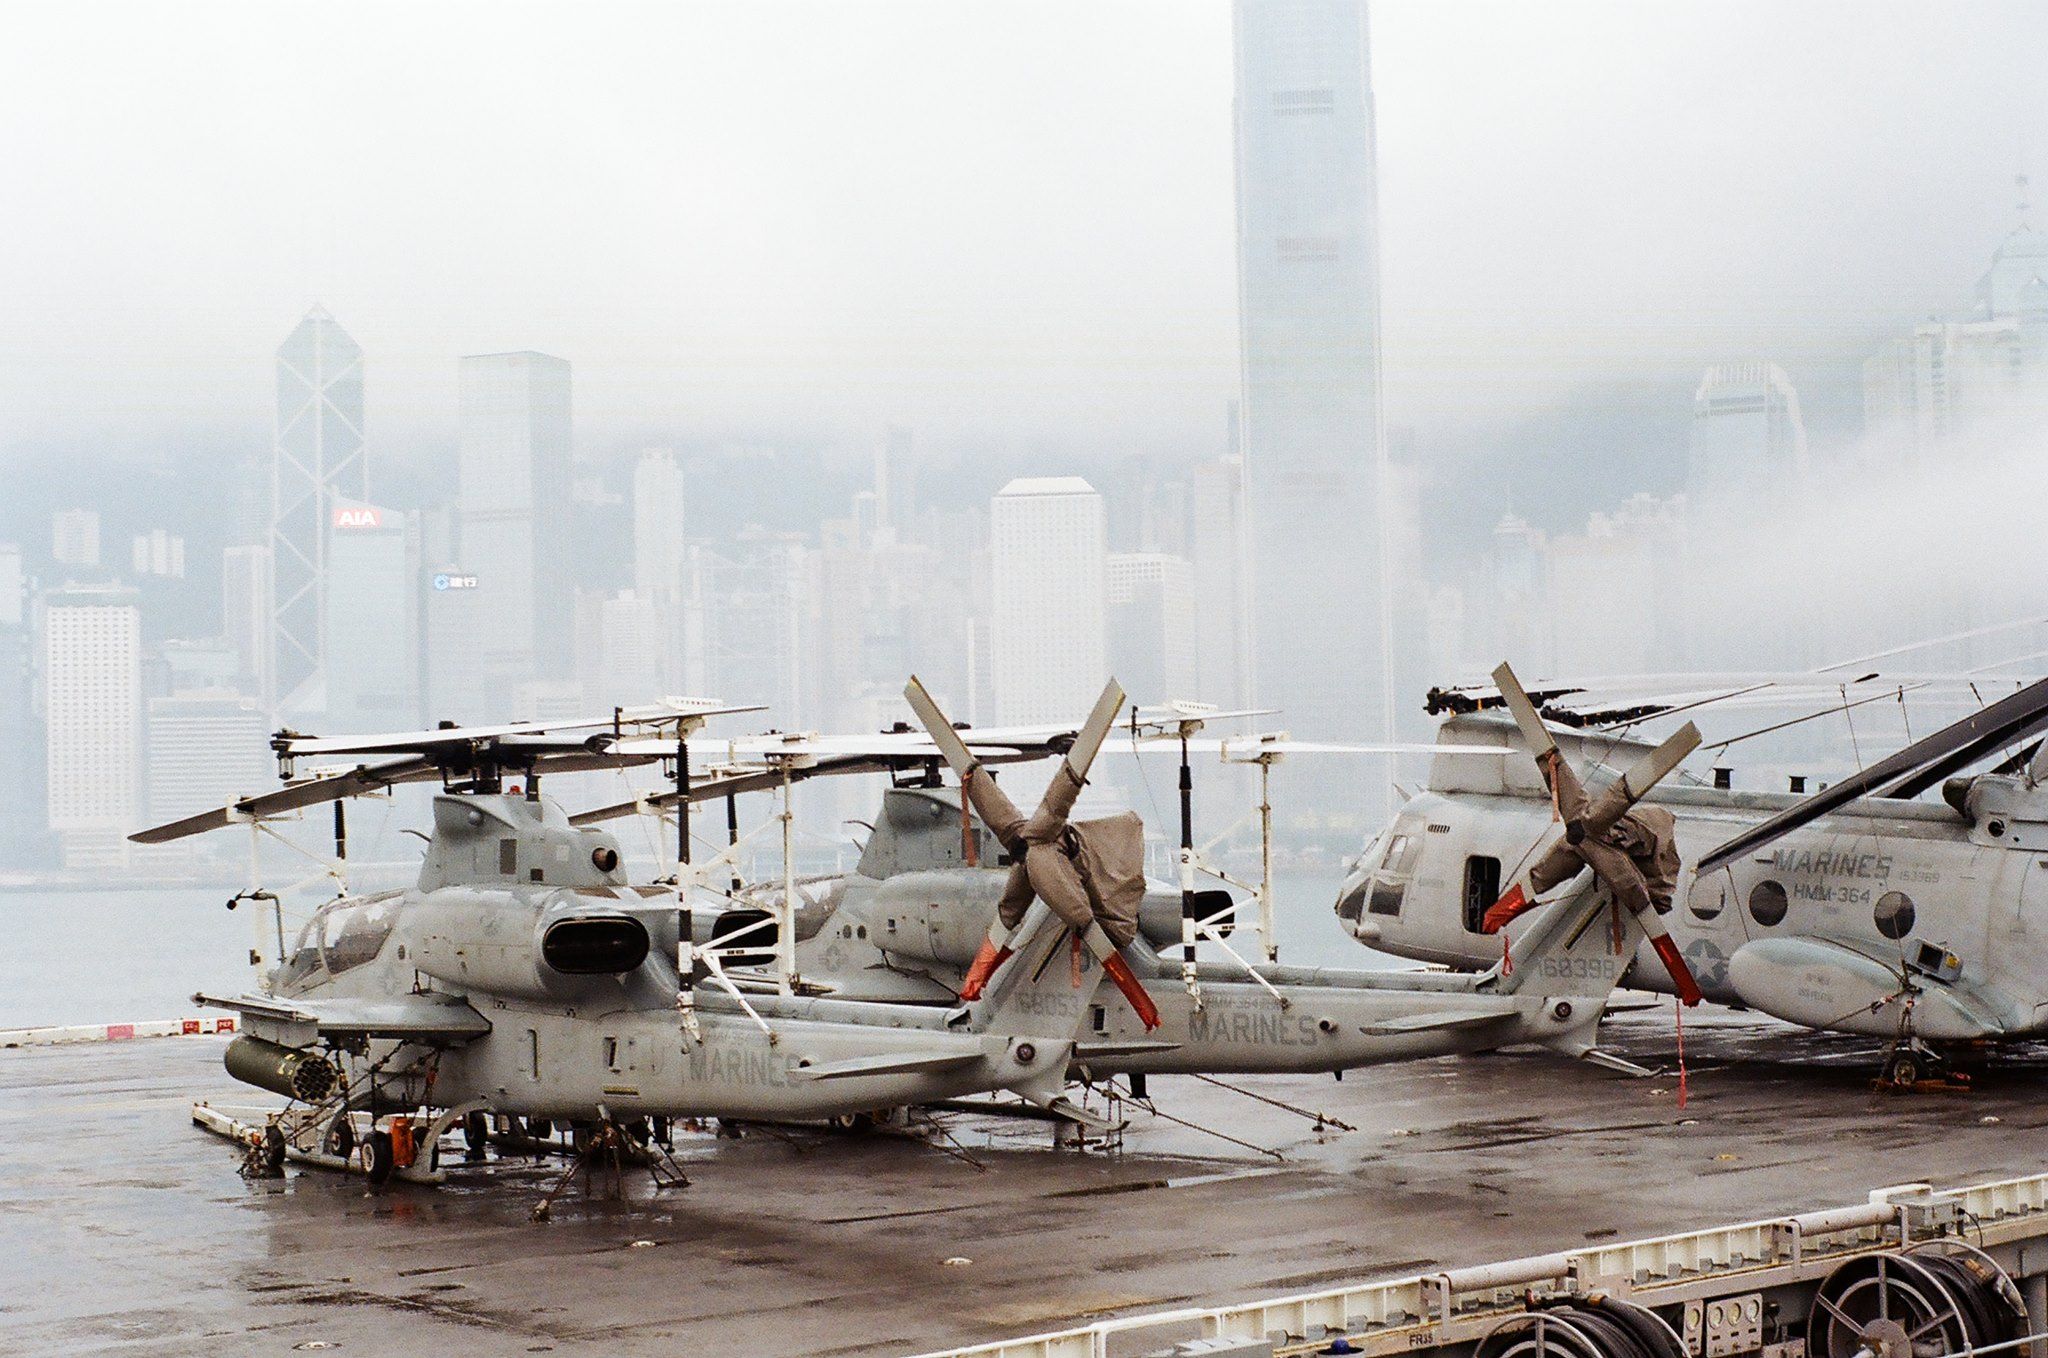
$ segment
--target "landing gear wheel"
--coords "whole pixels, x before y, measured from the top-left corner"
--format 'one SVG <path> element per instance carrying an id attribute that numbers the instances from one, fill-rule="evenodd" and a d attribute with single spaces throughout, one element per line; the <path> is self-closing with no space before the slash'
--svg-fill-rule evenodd
<path id="1" fill-rule="evenodd" d="M 488 1116 L 483 1110 L 476 1110 L 467 1114 L 464 1120 L 465 1160 L 471 1162 L 480 1162 L 486 1158 L 490 1130 Z"/>
<path id="2" fill-rule="evenodd" d="M 261 1165 L 264 1178 L 283 1178 L 286 1158 L 286 1140 L 282 1129 L 274 1120 L 265 1127 L 261 1144 Z"/>
<path id="3" fill-rule="evenodd" d="M 1908 1048 L 1894 1053 L 1886 1064 L 1881 1076 L 1885 1083 L 1900 1088 L 1909 1088 L 1918 1083 L 1922 1075 L 1922 1067 L 1918 1053 Z"/>
<path id="4" fill-rule="evenodd" d="M 2010 1341 L 2025 1333 L 2024 1311 L 2004 1274 L 1980 1255 L 1931 1252 L 1872 1256 L 1847 1262 L 1828 1277 L 1816 1294 L 1807 1329 L 1808 1358 L 1912 1358 L 1921 1353 L 1953 1353 Z"/>
<path id="5" fill-rule="evenodd" d="M 388 1131 L 374 1130 L 363 1144 L 362 1153 L 366 1176 L 371 1185 L 381 1187 L 389 1182 L 395 1171 L 395 1155 L 391 1136 Z"/>
<path id="6" fill-rule="evenodd" d="M 829 1119 L 829 1126 L 836 1132 L 851 1135 L 862 1135 L 872 1132 L 876 1124 L 875 1115 L 869 1111 L 837 1115 Z"/>
<path id="7" fill-rule="evenodd" d="M 341 1159 L 346 1160 L 352 1157 L 356 1149 L 357 1139 L 354 1125 L 345 1111 L 337 1114 L 326 1131 L 323 1144 L 326 1152 Z"/>

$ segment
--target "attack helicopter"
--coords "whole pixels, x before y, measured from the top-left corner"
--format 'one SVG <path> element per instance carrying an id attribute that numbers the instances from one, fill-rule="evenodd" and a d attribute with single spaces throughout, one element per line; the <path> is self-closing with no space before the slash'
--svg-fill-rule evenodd
<path id="1" fill-rule="evenodd" d="M 1645 802 L 1670 814 L 1683 863 L 1664 923 L 1706 999 L 1758 1011 L 1804 1027 L 1886 1039 L 1881 1079 L 1897 1086 L 1948 1076 L 1961 1045 L 2040 1036 L 2048 1027 L 2048 753 L 2048 680 L 2031 683 L 1813 794 L 1755 791 L 1674 779 L 1649 792 Z M 1647 747 L 1626 732 L 1679 710 L 1698 713 L 1716 700 L 1814 676 L 1732 676 L 1704 697 L 1647 701 L 1566 685 L 1538 685 L 1542 716 L 1504 722 L 1499 709 L 1515 707 L 1511 683 L 1434 691 L 1430 707 L 1445 719 L 1427 781 L 1355 861 L 1334 908 L 1349 932 L 1374 949 L 1462 968 L 1487 967 L 1502 946 L 1483 926 L 1504 885 L 1555 830 L 1550 789 L 1523 761 L 1479 760 L 1458 752 L 1474 745 L 1554 742 L 1597 789 Z M 1843 706 L 1890 699 L 1938 681 L 1872 674 L 1826 684 Z M 1645 946 L 1630 969 L 1628 983 L 1656 991 L 1678 989 Z M 1963 687 L 1971 697 L 1991 684 L 1979 676 Z"/>
<path id="2" fill-rule="evenodd" d="M 259 993 L 194 997 L 242 1016 L 224 1063 L 235 1078 L 294 1101 L 265 1134 L 275 1157 L 339 1166 L 358 1153 L 373 1177 L 436 1177 L 432 1164 L 402 1165 L 421 1113 L 426 1148 L 459 1123 L 476 1145 L 489 1132 L 488 1117 L 577 1123 L 610 1141 L 652 1118 L 823 1119 L 860 1110 L 1004 1090 L 1074 1120 L 1089 1121 L 1063 1094 L 1088 995 L 1052 964 L 1071 930 L 1052 910 L 1035 905 L 1020 924 L 1015 958 L 979 1001 L 935 1009 L 739 990 L 724 974 L 727 959 L 759 958 L 759 937 L 738 938 L 676 888 L 630 885 L 613 835 L 575 825 L 539 785 L 544 774 L 642 765 L 671 750 L 677 782 L 688 779 L 687 736 L 720 708 L 702 703 L 688 710 L 605 719 L 322 739 L 285 731 L 272 740 L 286 786 L 132 836 L 145 844 L 281 816 L 410 782 L 440 781 L 422 868 L 411 889 L 335 899 L 314 914 Z M 296 761 L 310 757 L 360 760 L 297 778 Z"/>
<path id="3" fill-rule="evenodd" d="M 1228 889 L 1197 888 L 1197 870 L 1228 882 L 1194 847 L 1189 757 L 1203 724 L 1236 715 L 1183 706 L 1162 716 L 1131 716 L 1131 738 L 1178 741 L 1181 758 L 1181 881 L 1177 889 L 1149 883 L 1143 877 L 1143 826 L 1132 813 L 1074 823 L 1069 812 L 1124 696 L 1112 683 L 1070 748 L 1035 815 L 1025 817 L 995 781 L 973 731 L 954 727 L 915 677 L 904 696 L 959 782 L 890 786 L 852 873 L 805 880 L 792 958 L 806 986 L 840 998 L 947 1006 L 974 998 L 985 978 L 1004 962 L 1025 902 L 1045 900 L 1089 946 L 1073 963 L 1092 997 L 1070 1074 L 1083 1082 L 1124 1075 L 1142 1097 L 1147 1074 L 1320 1073 L 1513 1045 L 1538 1044 L 1632 1073 L 1644 1073 L 1594 1046 L 1596 1025 L 1645 925 L 1639 914 L 1613 906 L 1608 892 L 1587 887 L 1558 902 L 1519 934 L 1512 951 L 1481 976 L 1300 967 L 1249 961 L 1235 949 L 1237 902 Z M 1380 750 L 1300 743 L 1268 735 L 1207 743 L 1209 749 L 1268 769 L 1289 753 Z M 1677 735 L 1636 778 L 1646 788 L 1679 762 L 1698 735 Z M 734 908 L 760 918 L 773 905 L 776 886 L 740 893 Z M 1270 948 L 1270 875 L 1254 893 L 1264 909 L 1257 927 Z M 767 971 L 738 969 L 734 980 L 765 991 L 778 979 Z M 574 819 L 595 824 L 635 809 L 630 802 L 586 812 Z M 1467 757 L 1500 759 L 1507 750 L 1472 745 Z M 1612 907 L 1613 927 L 1593 926 Z M 1201 944 L 1224 960 L 1198 959 Z"/>

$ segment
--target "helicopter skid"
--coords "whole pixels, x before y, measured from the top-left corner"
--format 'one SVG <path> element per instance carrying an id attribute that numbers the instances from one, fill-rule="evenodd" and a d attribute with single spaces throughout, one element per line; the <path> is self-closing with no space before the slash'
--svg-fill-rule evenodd
<path id="1" fill-rule="evenodd" d="M 193 1105 L 193 1126 L 239 1145 L 248 1145 L 263 1138 L 264 1122 L 246 1122 L 228 1110 L 204 1101 Z M 317 1170 L 331 1170 L 337 1174 L 369 1174 L 369 1168 L 353 1155 L 333 1155 L 327 1151 L 312 1151 L 287 1140 L 284 1159 Z M 447 1184 L 450 1175 L 417 1162 L 390 1173 L 391 1177 L 412 1184 Z M 264 1115 L 262 1108 L 238 1108 L 237 1112 Z"/>

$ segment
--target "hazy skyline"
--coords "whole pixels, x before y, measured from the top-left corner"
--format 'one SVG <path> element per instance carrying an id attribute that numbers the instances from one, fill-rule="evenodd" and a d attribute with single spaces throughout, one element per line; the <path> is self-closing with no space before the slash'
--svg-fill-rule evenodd
<path id="1" fill-rule="evenodd" d="M 644 6 L 113 5 L 15 11 L 0 62 L 0 169 L 20 186 L 0 264 L 0 451 L 56 445 L 135 453 L 217 426 L 269 425 L 269 353 L 309 303 L 327 305 L 367 349 L 372 456 L 388 465 L 452 453 L 456 355 L 532 346 L 576 363 L 578 445 L 605 452 L 653 433 L 850 432 L 901 419 L 929 440 L 1197 455 L 1217 451 L 1237 371 L 1227 3 L 877 3 Z M 1682 384 L 1705 362 L 1763 351 L 1801 380 L 1901 323 L 1959 302 L 2013 216 L 2013 175 L 2029 167 L 2044 104 L 2030 66 L 2048 36 L 2048 12 L 2029 5 L 1486 5 L 1383 0 L 1374 5 L 1390 416 L 1423 443 L 1483 446 L 1568 405 L 1575 391 Z"/>

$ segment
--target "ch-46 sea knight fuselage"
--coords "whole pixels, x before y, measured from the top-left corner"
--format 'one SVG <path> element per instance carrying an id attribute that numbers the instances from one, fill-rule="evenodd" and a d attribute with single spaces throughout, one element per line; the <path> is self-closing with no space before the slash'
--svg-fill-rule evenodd
<path id="1" fill-rule="evenodd" d="M 1588 891 L 1566 902 L 1518 942 L 1512 973 L 1477 976 L 1201 961 L 1191 989 L 1176 947 L 1184 938 L 1181 890 L 1148 882 L 1137 916 L 1137 937 L 1123 949 L 1158 1012 L 1159 1026 L 1149 1031 L 1084 953 L 1073 962 L 1091 998 L 1075 1052 L 1075 1075 L 1325 1072 L 1518 1044 L 1541 1043 L 1574 1055 L 1587 1055 L 1601 1010 L 1628 960 L 1606 923 L 1584 927 L 1605 906 Z M 963 823 L 957 787 L 899 787 L 888 790 L 854 872 L 803 882 L 795 952 L 799 975 L 837 997 L 951 1006 L 989 930 L 1008 877 L 1003 847 L 977 816 Z M 1195 909 L 1205 918 L 1229 917 L 1231 898 L 1219 890 L 1198 892 Z M 741 911 L 764 915 L 779 887 L 767 886 L 742 896 Z M 1624 937 L 1639 936 L 1631 919 Z"/>
<path id="2" fill-rule="evenodd" d="M 1919 1043 L 2028 1036 L 2048 1031 L 2048 796 L 2041 760 L 2008 762 L 1996 772 L 1947 779 L 1940 802 L 1910 798 L 1952 772 L 1961 760 L 2027 737 L 2040 719 L 2021 704 L 2000 731 L 1938 733 L 1868 771 L 1870 789 L 1890 788 L 1889 795 L 1854 795 L 1847 781 L 1817 798 L 1665 782 L 1644 800 L 1673 814 L 1684 868 L 1666 925 L 1708 999 L 1752 1008 L 1800 1025 Z M 1485 967 L 1499 959 L 1502 940 L 1481 931 L 1481 918 L 1520 865 L 1557 833 L 1547 789 L 1527 761 L 1487 759 L 1452 753 L 1434 757 L 1427 785 L 1361 853 L 1339 896 L 1336 912 L 1358 940 L 1379 950 L 1459 967 Z M 1611 734 L 1556 730 L 1557 741 L 1597 784 L 1645 748 Z M 1454 716 L 1439 729 L 1444 744 L 1512 743 L 1516 729 L 1494 712 Z M 1667 991 L 1671 982 L 1643 946 L 1627 983 Z"/>

